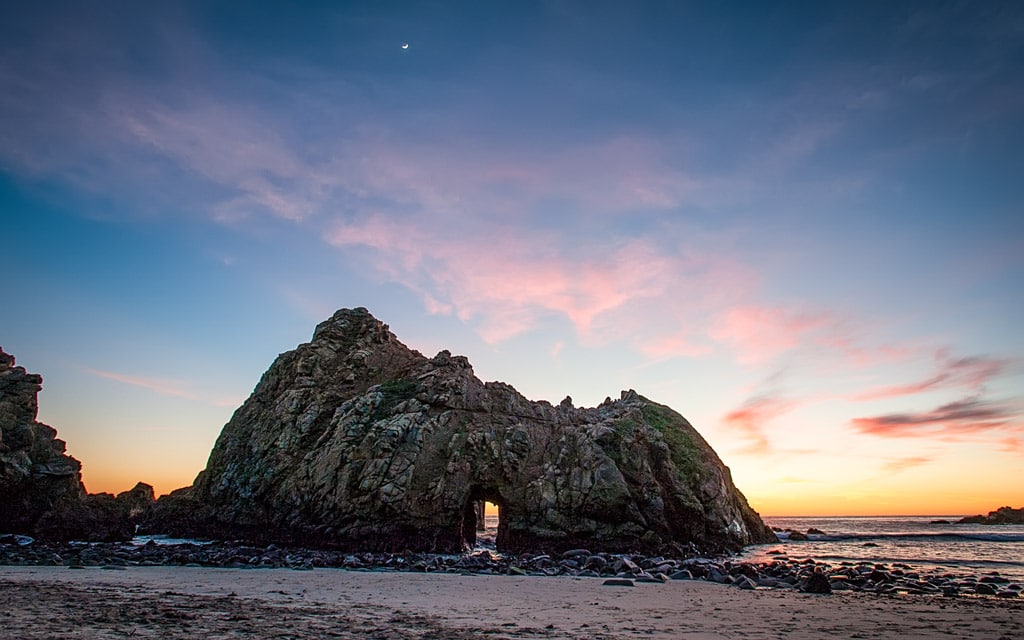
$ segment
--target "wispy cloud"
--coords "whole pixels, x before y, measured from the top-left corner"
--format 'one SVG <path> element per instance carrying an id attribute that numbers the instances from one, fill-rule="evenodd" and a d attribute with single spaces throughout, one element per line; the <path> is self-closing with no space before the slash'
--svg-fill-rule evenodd
<path id="1" fill-rule="evenodd" d="M 1007 437 L 1000 441 L 1001 448 L 1000 450 L 1004 452 L 1011 453 L 1024 454 L 1024 437 Z"/>
<path id="2" fill-rule="evenodd" d="M 282 137 L 287 128 L 279 120 L 254 112 L 243 104 L 216 102 L 193 98 L 185 105 L 172 109 L 158 102 L 141 100 L 136 96 L 106 97 L 108 102 L 116 103 L 118 108 L 107 108 L 112 126 L 118 129 L 126 141 L 174 162 L 204 180 L 228 190 L 228 194 L 209 209 L 215 220 L 228 223 L 262 212 L 293 221 L 300 221 L 320 212 L 337 182 L 323 163 L 317 163 L 294 152 L 295 143 Z"/>
<path id="3" fill-rule="evenodd" d="M 183 398 L 217 406 L 231 407 L 240 405 L 244 398 L 213 398 L 207 395 L 188 389 L 188 383 L 183 381 L 130 375 L 88 368 L 86 372 L 95 376 L 146 389 L 162 395 Z"/>
<path id="4" fill-rule="evenodd" d="M 564 341 L 560 340 L 555 342 L 551 349 L 550 355 L 552 360 L 558 360 L 559 356 L 563 350 L 565 345 Z"/>
<path id="5" fill-rule="evenodd" d="M 708 334 L 716 340 L 730 345 L 734 350 L 739 361 L 744 364 L 762 364 L 808 341 L 809 336 L 833 325 L 834 320 L 828 313 L 809 313 L 781 308 L 750 305 L 728 308 L 716 316 Z"/>
<path id="6" fill-rule="evenodd" d="M 559 246 L 557 236 L 538 233 L 528 235 L 513 227 L 454 237 L 447 230 L 420 227 L 413 221 L 400 221 L 377 215 L 360 223 L 340 224 L 328 235 L 328 241 L 339 248 L 372 248 L 371 261 L 389 278 L 420 292 L 431 308 L 441 312 L 451 308 L 463 320 L 475 323 L 481 335 L 490 342 L 502 341 L 532 328 L 545 315 L 555 314 L 569 320 L 581 336 L 591 339 L 600 329 L 597 324 L 602 315 L 640 301 L 661 298 L 677 287 L 678 279 L 687 277 L 691 263 L 682 257 L 666 255 L 646 240 L 629 240 L 601 251 L 599 255 L 582 254 L 567 257 Z"/>
<path id="7" fill-rule="evenodd" d="M 932 458 L 920 456 L 907 456 L 909 457 L 891 458 L 886 460 L 882 465 L 882 470 L 890 474 L 894 473 L 898 473 L 902 471 L 930 463 Z"/>

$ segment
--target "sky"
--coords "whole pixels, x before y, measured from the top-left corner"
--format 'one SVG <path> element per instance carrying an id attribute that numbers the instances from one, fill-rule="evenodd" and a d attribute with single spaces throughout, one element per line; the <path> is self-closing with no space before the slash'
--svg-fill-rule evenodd
<path id="1" fill-rule="evenodd" d="M 44 379 L 39 419 L 57 428 L 91 492 L 126 490 L 142 479 L 162 493 L 191 484 L 223 426 L 277 355 L 310 340 L 314 326 L 339 308 L 365 306 L 409 346 L 430 357 L 444 348 L 468 357 L 480 379 L 507 381 L 530 399 L 593 406 L 630 388 L 683 414 L 714 447 L 755 509 L 764 515 L 973 514 L 1024 501 L 1024 5 L 1018 2 L 475 2 L 56 2 L 12 4 L 0 24 L 0 245 L 4 248 L 0 346 Z"/>

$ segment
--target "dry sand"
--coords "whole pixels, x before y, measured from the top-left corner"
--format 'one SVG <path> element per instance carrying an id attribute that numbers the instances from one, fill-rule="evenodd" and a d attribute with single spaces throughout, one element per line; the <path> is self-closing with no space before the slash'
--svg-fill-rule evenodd
<path id="1" fill-rule="evenodd" d="M 706 640 L 724 638 L 1024 638 L 1024 601 L 873 596 L 847 593 L 817 596 L 785 591 L 745 591 L 711 583 L 683 581 L 627 587 L 603 586 L 601 578 L 553 578 L 369 572 L 322 569 L 313 571 L 151 567 L 71 570 L 61 567 L 0 567 L 0 639 L 191 638 L 398 638 L 437 639 L 492 638 L 673 638 Z"/>

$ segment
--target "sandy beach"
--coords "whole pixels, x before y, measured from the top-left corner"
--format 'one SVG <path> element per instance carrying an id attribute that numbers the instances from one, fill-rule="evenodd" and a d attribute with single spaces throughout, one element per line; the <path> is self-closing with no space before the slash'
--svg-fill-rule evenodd
<path id="1" fill-rule="evenodd" d="M 92 568 L 73 570 L 61 567 L 0 567 L 0 634 L 5 638 L 258 638 L 631 638 L 635 637 L 699 639 L 740 638 L 818 638 L 830 636 L 856 638 L 1019 638 L 1024 636 L 1024 603 L 970 598 L 881 597 L 858 594 L 813 595 L 773 590 L 744 591 L 707 582 L 679 581 L 623 587 L 604 586 L 599 578 L 553 578 L 317 570 L 312 571 L 219 569 L 180 567 L 131 567 L 120 571 Z"/>

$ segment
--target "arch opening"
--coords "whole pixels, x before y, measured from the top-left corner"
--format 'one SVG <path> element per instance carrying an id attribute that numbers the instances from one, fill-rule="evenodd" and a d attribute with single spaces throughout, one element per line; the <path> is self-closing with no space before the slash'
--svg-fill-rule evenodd
<path id="1" fill-rule="evenodd" d="M 463 546 L 471 549 L 477 546 L 492 549 L 500 548 L 500 544 L 502 536 L 502 514 L 504 502 L 496 488 L 491 488 L 475 485 L 470 490 L 463 512 L 462 534 Z"/>

